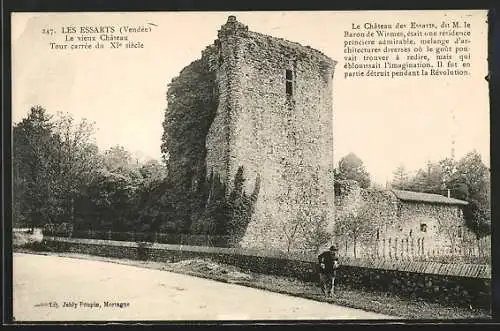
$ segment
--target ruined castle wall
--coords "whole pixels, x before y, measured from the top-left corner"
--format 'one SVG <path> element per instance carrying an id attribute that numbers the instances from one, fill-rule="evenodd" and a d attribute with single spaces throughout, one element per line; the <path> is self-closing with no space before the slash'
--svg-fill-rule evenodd
<path id="1" fill-rule="evenodd" d="M 294 222 L 304 205 L 310 202 L 328 214 L 333 213 L 333 185 L 327 181 L 329 169 L 333 169 L 332 92 L 331 80 L 333 73 L 333 62 L 324 56 L 320 56 L 313 51 L 278 39 L 247 31 L 238 37 L 235 47 L 236 69 L 232 87 L 233 106 L 230 112 L 232 125 L 230 139 L 230 178 L 234 177 L 238 167 L 243 166 L 247 183 L 246 192 L 252 191 L 256 176 L 261 176 L 261 186 L 254 215 L 241 244 L 245 247 L 270 248 L 282 249 L 288 246 L 287 240 L 294 240 L 291 249 L 300 249 L 301 228 L 294 232 Z M 286 97 L 286 70 L 294 70 L 293 98 Z"/>

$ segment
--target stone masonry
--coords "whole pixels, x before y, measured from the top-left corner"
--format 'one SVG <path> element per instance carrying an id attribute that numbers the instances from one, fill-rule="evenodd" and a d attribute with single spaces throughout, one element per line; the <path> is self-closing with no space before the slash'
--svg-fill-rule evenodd
<path id="1" fill-rule="evenodd" d="M 371 257 L 375 256 L 396 259 L 402 259 L 415 256 L 425 257 L 434 256 L 451 256 L 476 255 L 476 248 L 477 244 L 474 234 L 466 227 L 462 209 L 465 202 L 436 195 L 405 191 L 391 190 L 361 189 L 356 181 L 336 181 L 336 223 L 340 224 L 349 219 L 349 215 L 359 215 L 365 210 L 369 211 L 369 219 L 362 227 L 358 236 L 356 257 Z M 341 253 L 345 256 L 353 256 L 354 250 L 352 236 L 344 235 L 349 232 L 344 230 L 343 234 L 338 237 Z M 430 197 L 438 201 L 428 201 Z M 404 199 L 408 195 L 413 199 Z M 417 197 L 423 198 L 420 202 Z"/>
<path id="2" fill-rule="evenodd" d="M 334 221 L 334 192 L 333 183 L 327 172 L 333 168 L 333 119 L 332 80 L 336 62 L 317 50 L 296 43 L 250 31 L 233 16 L 229 16 L 227 23 L 220 28 L 217 40 L 203 51 L 201 59 L 215 75 L 213 93 L 217 95 L 218 105 L 206 139 L 206 174 L 215 173 L 230 188 L 239 167 L 243 167 L 245 180 L 245 192 L 252 192 L 258 177 L 260 188 L 253 215 L 240 245 L 246 247 L 277 249 L 304 249 L 300 239 L 310 226 L 297 225 L 298 219 L 313 212 L 326 218 L 329 225 Z"/>

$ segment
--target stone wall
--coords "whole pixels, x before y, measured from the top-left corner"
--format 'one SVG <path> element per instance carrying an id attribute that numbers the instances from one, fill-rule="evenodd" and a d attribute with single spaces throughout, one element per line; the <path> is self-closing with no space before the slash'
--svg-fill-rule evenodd
<path id="1" fill-rule="evenodd" d="M 247 27 L 230 17 L 227 23 L 219 30 L 219 38 L 207 52 L 212 59 L 217 75 L 219 95 L 219 107 L 207 139 L 207 170 L 220 172 L 220 177 L 230 186 L 238 167 L 243 167 L 246 181 L 245 192 L 253 192 L 256 178 L 260 177 L 260 191 L 252 220 L 241 243 L 242 247 L 305 249 L 304 243 L 299 240 L 310 227 L 293 223 L 304 213 L 311 210 L 320 211 L 315 220 L 322 215 L 333 223 L 334 201 L 333 187 L 327 173 L 333 168 L 333 144 L 332 79 L 335 62 L 318 51 L 291 42 L 249 31 Z M 293 79 L 291 95 L 286 92 L 287 69 Z"/>
<path id="2" fill-rule="evenodd" d="M 384 240 L 389 229 L 398 223 L 397 214 L 397 200 L 391 192 L 383 191 L 362 189 L 356 181 L 346 180 L 348 181 L 336 181 L 335 185 L 336 195 L 335 199 L 336 215 L 335 223 L 337 228 L 336 235 L 336 240 L 340 250 L 340 254 L 344 256 L 354 256 L 356 251 L 356 258 L 369 258 L 377 255 L 377 251 L 380 247 L 377 246 L 377 240 Z M 354 240 L 352 232 L 352 228 L 358 228 L 357 238 Z M 354 220 L 355 217 L 363 218 L 356 222 Z"/>
<path id="3" fill-rule="evenodd" d="M 473 232 L 466 227 L 461 207 L 454 205 L 450 205 L 408 202 L 403 202 L 401 208 L 400 224 L 397 229 L 393 229 L 393 234 L 406 235 L 410 237 L 421 237 L 425 239 L 429 253 L 435 255 L 446 255 L 458 253 L 462 250 L 468 248 L 469 242 L 475 238 Z"/>
<path id="4" fill-rule="evenodd" d="M 491 286 L 491 266 L 485 265 L 450 264 L 416 262 L 401 262 L 379 261 L 371 263 L 341 259 L 341 267 L 338 282 L 340 288 L 353 288 L 371 291 L 387 292 L 411 298 L 421 298 L 431 301 L 486 308 L 490 308 Z M 264 252 L 254 250 L 230 248 L 216 248 L 159 244 L 145 244 L 115 241 L 46 237 L 44 248 L 51 251 L 80 253 L 108 257 L 171 262 L 194 258 L 207 258 L 220 263 L 234 265 L 246 271 L 296 278 L 305 281 L 316 281 L 317 277 L 315 257 L 296 254 L 285 254 L 278 252 Z"/>
<path id="5" fill-rule="evenodd" d="M 333 226 L 334 204 L 334 195 L 332 182 L 329 173 L 333 167 L 333 115 L 332 84 L 335 62 L 317 50 L 288 41 L 249 31 L 247 27 L 231 16 L 218 32 L 218 38 L 203 50 L 201 58 L 182 70 L 180 76 L 171 85 L 178 89 L 169 88 L 169 109 L 173 109 L 172 117 L 167 116 L 166 132 L 172 134 L 166 144 L 173 149 L 169 174 L 185 174 L 180 180 L 197 181 L 200 174 L 215 175 L 226 185 L 227 193 L 231 191 L 238 169 L 243 169 L 244 190 L 247 195 L 260 190 L 254 207 L 251 220 L 239 245 L 245 247 L 302 250 L 316 245 L 313 233 L 325 231 L 328 225 Z M 199 136 L 198 142 L 205 145 L 203 149 L 198 146 L 185 146 L 176 142 L 179 130 L 175 128 L 175 120 L 183 120 L 184 112 L 207 112 L 201 115 L 209 125 L 206 130 L 199 130 L 196 125 L 187 126 L 179 122 L 189 137 Z M 205 95 L 210 95 L 205 106 L 199 102 Z M 176 109 L 186 108 L 183 113 L 175 113 Z M 191 78 L 200 80 L 194 84 Z M 201 68 L 193 72 L 192 67 Z M 204 92 L 200 97 L 199 88 Z"/>
<path id="6" fill-rule="evenodd" d="M 416 257 L 448 256 L 453 255 L 458 256 L 473 255 L 477 253 L 477 242 L 471 230 L 466 227 L 461 208 L 456 205 L 450 205 L 402 201 L 398 199 L 391 191 L 363 189 L 354 181 L 337 181 L 336 186 L 336 225 L 349 221 L 350 216 L 366 213 L 366 222 L 362 226 L 356 242 L 356 257 L 402 259 Z M 354 242 L 352 237 L 345 229 L 336 237 L 343 256 L 354 256 Z M 425 225 L 425 229 L 420 227 Z"/>

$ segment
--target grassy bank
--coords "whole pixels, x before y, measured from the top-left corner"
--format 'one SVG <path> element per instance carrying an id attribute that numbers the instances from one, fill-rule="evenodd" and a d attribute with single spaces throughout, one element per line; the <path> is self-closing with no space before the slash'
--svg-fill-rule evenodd
<path id="1" fill-rule="evenodd" d="M 491 317 L 490 311 L 475 308 L 451 307 L 436 303 L 430 303 L 423 300 L 399 297 L 385 293 L 367 292 L 350 288 L 342 284 L 338 285 L 335 297 L 326 299 L 315 284 L 304 282 L 294 279 L 269 275 L 258 274 L 242 270 L 234 266 L 219 264 L 209 260 L 194 259 L 181 261 L 176 263 L 166 263 L 102 257 L 71 253 L 35 252 L 24 249 L 15 249 L 19 252 L 32 253 L 75 258 L 88 259 L 167 271 L 173 272 L 261 289 L 270 291 L 319 301 L 332 303 L 348 307 L 370 311 L 405 319 L 487 319 Z"/>

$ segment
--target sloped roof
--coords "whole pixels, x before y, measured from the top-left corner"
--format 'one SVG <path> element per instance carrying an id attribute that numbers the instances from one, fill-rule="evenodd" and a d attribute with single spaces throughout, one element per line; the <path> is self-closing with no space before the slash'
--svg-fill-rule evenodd
<path id="1" fill-rule="evenodd" d="M 451 198 L 446 197 L 438 194 L 434 194 L 417 192 L 410 191 L 398 190 L 391 190 L 398 199 L 404 201 L 422 202 L 439 204 L 462 205 L 466 205 L 469 203 L 462 200 Z"/>

